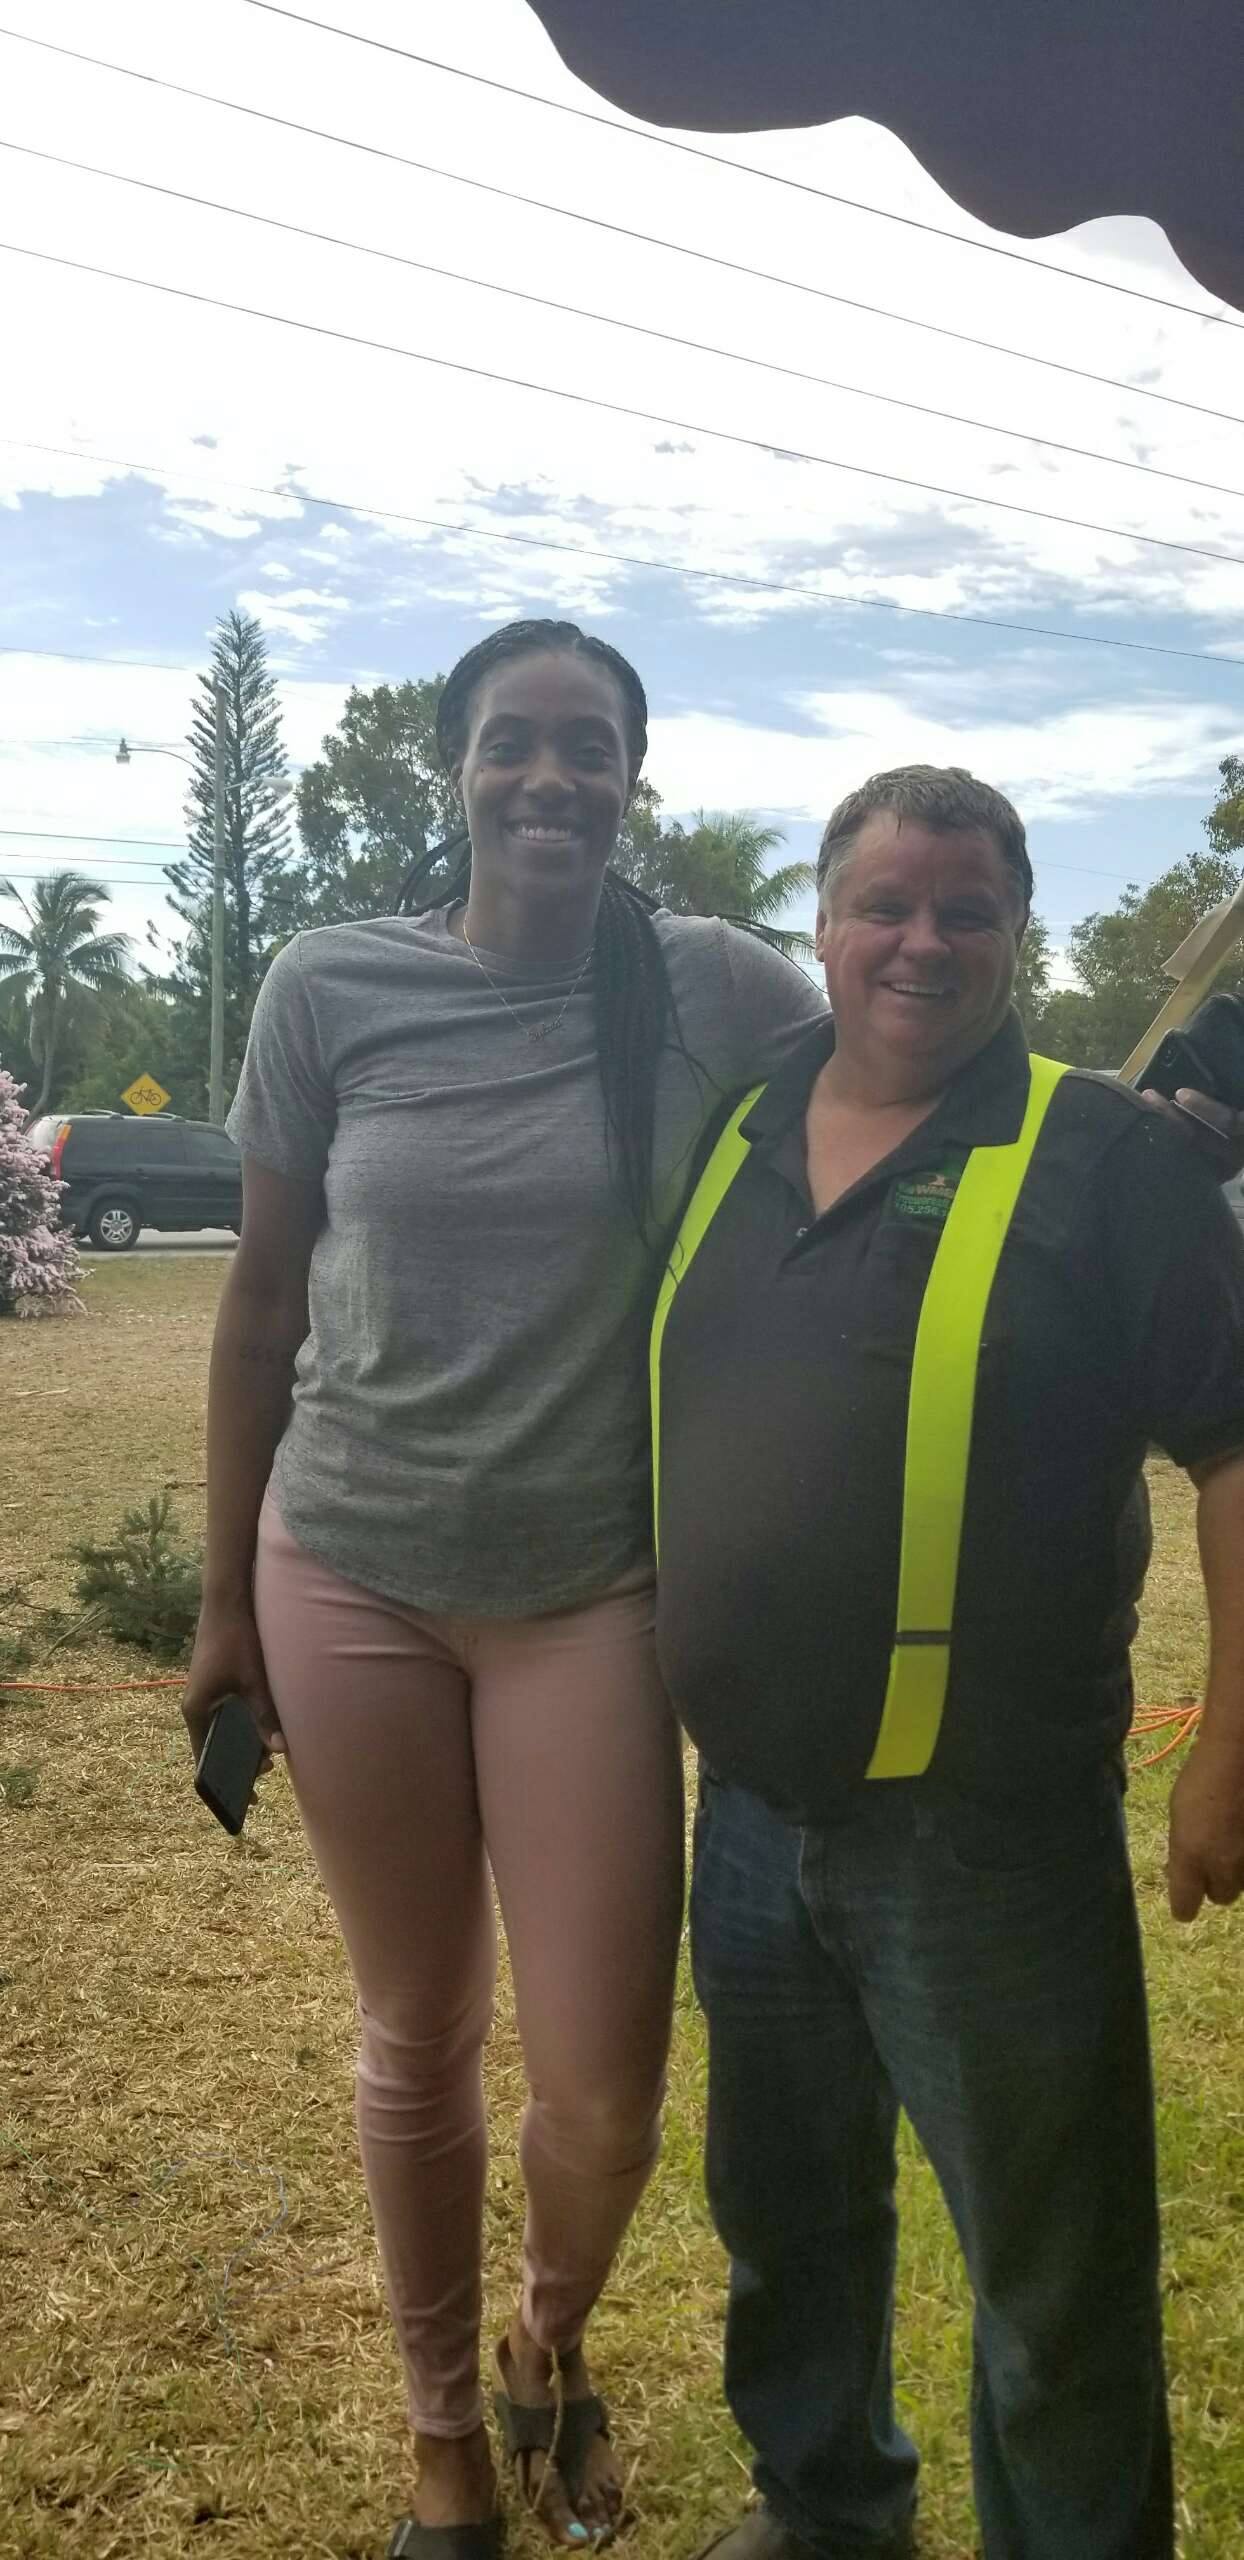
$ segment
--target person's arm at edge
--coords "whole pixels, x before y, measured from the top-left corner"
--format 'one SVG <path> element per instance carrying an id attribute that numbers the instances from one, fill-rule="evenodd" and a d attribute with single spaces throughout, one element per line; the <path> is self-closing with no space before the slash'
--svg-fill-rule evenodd
<path id="1" fill-rule="evenodd" d="M 1149 1089 L 1142 1089 L 1141 1098 L 1148 1107 L 1159 1113 L 1207 1166 L 1221 1185 L 1244 1170 L 1244 1112 L 1187 1089 L 1180 1089 L 1173 1101 Z"/>
<path id="2" fill-rule="evenodd" d="M 308 1331 L 307 1284 L 311 1253 L 323 1216 L 322 1183 L 278 1173 L 243 1154 L 243 1230 L 222 1294 L 210 1364 L 207 1430 L 207 1531 L 201 1611 L 182 1709 L 197 1759 L 216 1703 L 230 1691 L 246 1698 L 269 1753 L 285 1748 L 268 1687 L 253 1610 L 252 1579 L 258 1518 L 276 1447 L 288 1414 L 296 1357 Z"/>
<path id="3" fill-rule="evenodd" d="M 773 1076 L 791 1050 L 813 1025 L 829 1018 L 824 988 L 795 961 L 760 938 L 718 918 L 717 925 L 726 966 L 733 1051 L 731 1086 L 739 1090 Z"/>
<path id="4" fill-rule="evenodd" d="M 1194 1920 L 1205 1901 L 1230 1904 L 1244 1891 L 1244 1451 L 1188 1469 L 1198 1493 L 1197 1530 L 1210 1622 L 1210 1654 L 1203 1713 L 1197 1737 L 1171 1794 L 1168 1861 L 1169 1908 L 1176 1921 Z"/>

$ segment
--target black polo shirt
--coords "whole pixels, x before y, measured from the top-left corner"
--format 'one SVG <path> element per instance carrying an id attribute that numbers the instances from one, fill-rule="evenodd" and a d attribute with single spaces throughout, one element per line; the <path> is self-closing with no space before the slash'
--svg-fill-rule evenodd
<path id="1" fill-rule="evenodd" d="M 742 1125 L 751 1149 L 676 1294 L 662 1344 L 659 1635 L 661 1663 L 679 1713 L 712 1768 L 798 1818 L 830 1817 L 865 1775 L 882 1714 L 895 1622 L 907 1406 L 915 1334 L 933 1254 L 968 1151 L 1018 1136 L 1028 1087 L 1024 1035 L 1014 1014 L 905 1143 L 818 1218 L 807 1188 L 803 1123 L 811 1087 L 834 1042 L 831 1022 L 811 1028 Z M 1132 1713 L 1128 1650 L 1150 1545 L 1141 1467 L 1150 1442 L 1185 1467 L 1244 1445 L 1244 1242 L 1218 1188 L 1182 1140 L 1121 1086 L 1073 1072 L 1058 1085 L 1013 1219 L 987 1310 L 979 1372 L 947 1701 L 932 1772 L 957 1792 L 993 1799 L 1060 1789 L 1117 1750 Z"/>

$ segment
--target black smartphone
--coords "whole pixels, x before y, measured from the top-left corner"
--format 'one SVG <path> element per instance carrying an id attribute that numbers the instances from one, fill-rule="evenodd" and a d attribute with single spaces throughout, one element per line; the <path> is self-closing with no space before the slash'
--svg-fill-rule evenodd
<path id="1" fill-rule="evenodd" d="M 197 1794 L 227 1831 L 234 1836 L 240 1835 L 264 1754 L 264 1744 L 245 1700 L 236 1694 L 225 1697 L 216 1708 L 196 1768 L 194 1783 Z"/>
<path id="2" fill-rule="evenodd" d="M 1244 999 L 1221 992 L 1208 998 L 1191 1016 L 1185 1028 L 1167 1033 L 1137 1082 L 1142 1089 L 1154 1090 L 1172 1101 L 1179 1090 L 1189 1089 L 1237 1109 L 1244 1107 Z"/>

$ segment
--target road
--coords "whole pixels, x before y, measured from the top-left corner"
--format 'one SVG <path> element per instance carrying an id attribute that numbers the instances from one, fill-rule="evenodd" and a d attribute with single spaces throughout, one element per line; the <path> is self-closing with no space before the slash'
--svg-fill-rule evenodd
<path id="1" fill-rule="evenodd" d="M 154 1256 L 218 1255 L 232 1251 L 236 1241 L 231 1231 L 226 1229 L 167 1234 L 145 1229 L 133 1251 L 144 1258 Z M 100 1252 L 85 1241 L 80 1249 L 85 1267 L 126 1260 L 127 1256 Z"/>
<path id="2" fill-rule="evenodd" d="M 143 1231 L 134 1250 L 142 1256 L 220 1255 L 232 1250 L 236 1241 L 230 1229 L 208 1229 L 189 1233 L 165 1234 L 149 1229 Z M 1240 1224 L 1244 1230 L 1244 1176 L 1239 1176 L 1225 1187 L 1228 1199 Z M 124 1256 L 103 1254 L 84 1242 L 81 1248 L 83 1263 L 94 1264 L 122 1260 Z"/>

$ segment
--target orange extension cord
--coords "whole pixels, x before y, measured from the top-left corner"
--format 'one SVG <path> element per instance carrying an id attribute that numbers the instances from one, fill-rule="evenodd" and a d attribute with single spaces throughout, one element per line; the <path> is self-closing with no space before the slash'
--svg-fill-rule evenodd
<path id="1" fill-rule="evenodd" d="M 1154 1767 L 1173 1753 L 1186 1741 L 1201 1720 L 1202 1708 L 1199 1703 L 1185 1703 L 1177 1707 L 1138 1707 L 1135 1712 L 1131 1732 L 1133 1738 L 1144 1738 L 1176 1727 L 1169 1741 L 1133 1764 L 1138 1770 Z"/>
<path id="2" fill-rule="evenodd" d="M 1179 1749 L 1195 1729 L 1203 1713 L 1199 1703 L 1184 1703 L 1178 1706 L 1137 1706 L 1131 1730 L 1132 1739 L 1143 1739 L 1164 1732 L 1171 1732 L 1171 1739 L 1133 1764 L 1138 1769 L 1152 1768 Z M 7 1694 L 100 1694 L 110 1691 L 143 1691 L 183 1685 L 182 1673 L 138 1680 L 50 1682 L 0 1680 L 0 1700 Z"/>

